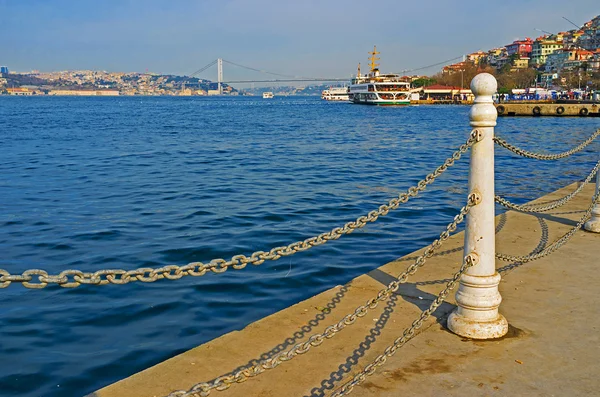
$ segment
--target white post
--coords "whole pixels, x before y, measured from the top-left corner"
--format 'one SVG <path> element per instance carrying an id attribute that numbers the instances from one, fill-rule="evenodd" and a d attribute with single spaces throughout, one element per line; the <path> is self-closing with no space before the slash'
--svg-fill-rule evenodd
<path id="1" fill-rule="evenodd" d="M 591 218 L 584 224 L 584 229 L 591 232 L 600 233 L 600 204 L 596 203 L 593 208 Z M 596 173 L 596 186 L 595 195 L 598 195 L 600 191 L 600 176 Z"/>
<path id="2" fill-rule="evenodd" d="M 491 339 L 501 337 L 509 331 L 506 319 L 497 311 L 502 299 L 497 288 L 501 279 L 495 268 L 495 239 L 494 166 L 494 144 L 493 139 L 497 116 L 497 112 L 493 104 L 492 95 L 497 91 L 497 83 L 494 77 L 487 73 L 480 73 L 471 81 L 471 89 L 475 97 L 474 104 L 470 112 L 470 125 L 478 131 L 478 142 L 474 144 L 471 151 L 469 179 L 469 194 L 476 194 L 480 199 L 479 203 L 472 207 L 466 219 L 464 254 L 476 258 L 475 265 L 468 269 L 462 277 L 456 295 L 457 309 L 450 314 L 447 325 L 452 332 L 461 336 L 476 339 Z"/>

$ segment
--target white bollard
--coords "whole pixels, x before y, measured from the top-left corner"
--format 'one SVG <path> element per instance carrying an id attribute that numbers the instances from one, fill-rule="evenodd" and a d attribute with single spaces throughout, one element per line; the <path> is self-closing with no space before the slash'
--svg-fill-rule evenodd
<path id="1" fill-rule="evenodd" d="M 600 204 L 596 203 L 593 207 L 591 217 L 584 225 L 584 229 L 591 232 L 600 233 Z M 595 196 L 600 192 L 600 176 L 596 173 L 596 185 Z"/>
<path id="2" fill-rule="evenodd" d="M 477 194 L 481 201 L 471 209 L 466 220 L 464 255 L 472 255 L 476 263 L 463 274 L 456 296 L 457 309 L 450 314 L 447 324 L 451 331 L 461 336 L 476 339 L 488 339 L 499 338 L 508 332 L 507 320 L 497 311 L 502 299 L 497 288 L 501 279 L 495 268 L 495 239 L 494 166 L 494 144 L 493 139 L 497 116 L 492 97 L 497 89 L 496 79 L 488 73 L 481 73 L 472 80 L 471 89 L 475 97 L 474 104 L 470 112 L 470 125 L 479 132 L 478 142 L 474 144 L 471 151 L 469 179 L 469 194 Z"/>

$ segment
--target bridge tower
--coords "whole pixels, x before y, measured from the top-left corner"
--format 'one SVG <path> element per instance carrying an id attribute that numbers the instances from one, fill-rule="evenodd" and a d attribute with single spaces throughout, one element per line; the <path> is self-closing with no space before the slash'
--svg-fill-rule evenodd
<path id="1" fill-rule="evenodd" d="M 218 89 L 219 95 L 222 95 L 223 91 L 222 91 L 223 71 L 223 60 L 220 58 L 219 57 L 217 61 L 218 71 Z"/>

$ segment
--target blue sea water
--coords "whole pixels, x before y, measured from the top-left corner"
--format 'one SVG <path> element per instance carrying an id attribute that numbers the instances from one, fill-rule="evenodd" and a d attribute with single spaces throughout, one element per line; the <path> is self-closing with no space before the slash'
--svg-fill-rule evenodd
<path id="1" fill-rule="evenodd" d="M 402 192 L 441 164 L 469 136 L 468 106 L 432 106 L 384 108 L 322 102 L 319 98 L 297 97 L 266 99 L 249 97 L 213 98 L 120 97 L 114 98 L 0 98 L 0 267 L 16 274 L 30 268 L 42 268 L 53 274 L 71 268 L 89 271 L 189 263 L 252 253 L 311 237 L 364 215 Z M 225 333 L 229 332 L 424 246 L 436 237 L 466 201 L 467 155 L 420 196 L 362 230 L 294 256 L 222 274 L 153 283 L 30 290 L 14 284 L 0 291 L 0 396 L 82 396 Z M 583 178 L 598 160 L 599 145 L 593 144 L 583 152 L 561 162 L 540 162 L 515 157 L 501 148 L 496 149 L 497 192 L 521 203 Z M 533 151 L 559 152 L 576 145 L 600 126 L 597 118 L 503 118 L 499 120 L 496 134 Z"/>

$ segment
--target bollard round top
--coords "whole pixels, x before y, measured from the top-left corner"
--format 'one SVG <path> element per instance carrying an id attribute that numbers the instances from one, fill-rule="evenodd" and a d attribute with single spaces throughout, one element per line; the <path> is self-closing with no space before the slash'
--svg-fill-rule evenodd
<path id="1" fill-rule="evenodd" d="M 471 90 L 475 96 L 492 96 L 497 90 L 497 82 L 494 76 L 488 73 L 480 73 L 473 78 L 470 85 Z"/>

